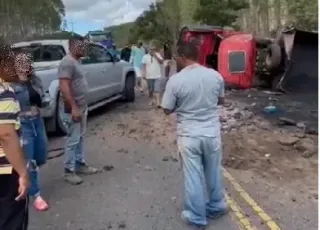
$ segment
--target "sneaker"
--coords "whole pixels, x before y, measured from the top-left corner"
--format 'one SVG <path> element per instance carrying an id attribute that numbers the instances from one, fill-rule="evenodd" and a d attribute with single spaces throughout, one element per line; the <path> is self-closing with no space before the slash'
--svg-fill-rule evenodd
<path id="1" fill-rule="evenodd" d="M 74 185 L 78 185 L 82 183 L 84 181 L 80 178 L 82 177 L 80 177 L 74 172 L 66 170 L 64 174 L 64 180 L 70 184 Z"/>
<path id="2" fill-rule="evenodd" d="M 86 175 L 90 175 L 97 174 L 98 173 L 98 169 L 94 168 L 89 166 L 84 163 L 80 163 L 77 167 L 76 169 L 76 173 L 79 174 Z"/>
<path id="3" fill-rule="evenodd" d="M 230 210 L 228 209 L 230 208 L 226 208 L 224 209 L 219 211 L 211 212 L 207 214 L 207 217 L 211 219 L 217 219 L 223 217 L 223 216 L 228 214 Z"/>
<path id="4" fill-rule="evenodd" d="M 41 196 L 37 196 L 34 201 L 33 203 L 34 207 L 37 211 L 45 211 L 49 209 L 49 205 L 48 204 Z"/>

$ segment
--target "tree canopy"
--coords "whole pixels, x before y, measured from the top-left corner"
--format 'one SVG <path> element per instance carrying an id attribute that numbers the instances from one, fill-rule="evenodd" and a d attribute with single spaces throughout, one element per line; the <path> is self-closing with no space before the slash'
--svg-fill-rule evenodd
<path id="1" fill-rule="evenodd" d="M 230 26 L 234 24 L 239 16 L 238 11 L 248 7 L 247 1 L 243 0 L 229 0 L 225 1 L 221 0 L 199 0 L 199 6 L 195 12 L 194 17 L 197 21 L 203 24 L 221 26 Z"/>
<path id="2" fill-rule="evenodd" d="M 62 0 L 0 0 L 0 33 L 4 40 L 11 42 L 18 41 L 27 36 L 35 34 L 43 34 L 48 33 L 59 30 L 63 21 L 65 14 L 65 8 Z"/>
<path id="3" fill-rule="evenodd" d="M 301 29 L 308 30 L 318 30 L 318 1 L 316 0 L 289 0 L 292 1 L 289 7 L 289 13 L 291 14 L 292 22 L 295 26 Z"/>

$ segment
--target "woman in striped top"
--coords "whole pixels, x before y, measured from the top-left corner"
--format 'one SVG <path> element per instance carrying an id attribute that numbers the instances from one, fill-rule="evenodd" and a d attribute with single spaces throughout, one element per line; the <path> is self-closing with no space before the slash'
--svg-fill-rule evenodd
<path id="1" fill-rule="evenodd" d="M 20 124 L 18 116 L 20 109 L 20 107 L 13 90 L 9 85 L 9 84 L 18 80 L 14 67 L 14 58 L 10 53 L 10 47 L 6 46 L 0 45 L 0 189 L 0 229 L 21 230 L 26 230 L 28 223 L 28 201 L 27 194 L 29 183 L 28 173 L 24 156 L 23 151 L 20 144 L 19 133 Z"/>

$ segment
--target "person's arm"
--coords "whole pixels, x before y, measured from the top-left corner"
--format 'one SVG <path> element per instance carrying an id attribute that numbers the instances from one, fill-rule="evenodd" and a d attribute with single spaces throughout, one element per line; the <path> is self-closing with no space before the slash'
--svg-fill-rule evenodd
<path id="1" fill-rule="evenodd" d="M 141 62 L 142 67 L 141 72 L 143 78 L 146 78 L 146 69 L 147 57 L 148 56 L 144 55 Z"/>
<path id="2" fill-rule="evenodd" d="M 58 69 L 59 84 L 60 90 L 67 104 L 67 105 L 70 109 L 76 107 L 78 107 L 77 106 L 73 98 L 71 87 L 71 81 L 74 71 L 74 64 L 70 61 L 65 59 L 63 60 L 62 60 Z"/>
<path id="3" fill-rule="evenodd" d="M 6 156 L 8 160 L 20 177 L 27 177 L 28 175 L 27 168 L 27 164 L 20 144 L 20 140 L 15 129 L 15 125 L 13 124 L 1 123 L 4 121 L 0 122 L 0 142 Z"/>
<path id="4" fill-rule="evenodd" d="M 131 49 L 131 51 L 129 61 L 131 63 L 133 63 L 133 58 L 135 50 L 133 49 Z"/>
<path id="5" fill-rule="evenodd" d="M 218 98 L 218 105 L 223 105 L 225 101 L 225 86 L 224 81 L 221 75 L 220 77 L 220 86 Z"/>
<path id="6" fill-rule="evenodd" d="M 168 78 L 169 78 L 169 76 L 171 68 L 171 61 L 170 59 L 165 67 L 165 77 Z"/>
<path id="7" fill-rule="evenodd" d="M 177 98 L 176 91 L 175 87 L 176 87 L 174 83 L 175 79 L 174 78 L 170 78 L 166 86 L 166 87 L 162 100 L 162 107 L 164 111 L 165 114 L 168 115 L 174 112 L 176 108 Z"/>
<path id="8" fill-rule="evenodd" d="M 0 107 L 0 142 L 7 159 L 13 167 L 15 171 L 19 174 L 20 177 L 28 177 L 26 161 L 24 157 L 23 151 L 20 144 L 20 140 L 17 133 L 15 126 L 17 122 L 18 116 L 19 110 L 20 112 L 19 104 L 15 102 L 14 93 L 7 90 L 0 89 L 2 92 L 0 95 L 1 106 Z"/>
<path id="9" fill-rule="evenodd" d="M 154 56 L 159 63 L 162 64 L 164 63 L 164 61 L 162 57 L 159 53 L 155 53 L 155 55 Z"/>

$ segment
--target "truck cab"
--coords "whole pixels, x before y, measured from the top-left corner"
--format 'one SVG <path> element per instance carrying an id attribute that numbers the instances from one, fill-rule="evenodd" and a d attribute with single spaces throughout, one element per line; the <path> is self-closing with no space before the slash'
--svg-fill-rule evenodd
<path id="1" fill-rule="evenodd" d="M 256 45 L 252 35 L 243 33 L 236 32 L 232 30 L 217 26 L 209 26 L 186 26 L 182 27 L 179 38 L 178 44 L 186 41 L 197 40 L 199 47 L 199 57 L 198 61 L 200 64 L 216 70 L 221 74 L 224 79 L 226 84 L 238 87 L 239 88 L 247 88 L 251 86 L 253 81 L 256 55 Z"/>

